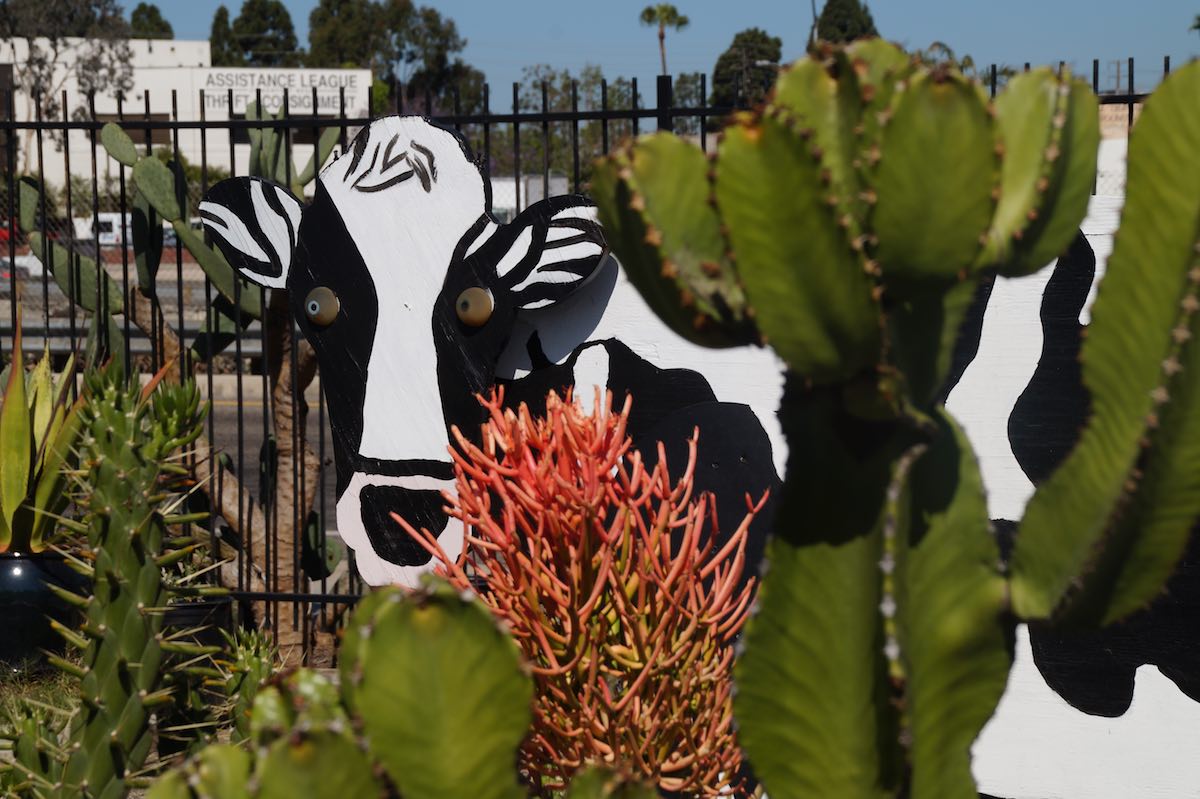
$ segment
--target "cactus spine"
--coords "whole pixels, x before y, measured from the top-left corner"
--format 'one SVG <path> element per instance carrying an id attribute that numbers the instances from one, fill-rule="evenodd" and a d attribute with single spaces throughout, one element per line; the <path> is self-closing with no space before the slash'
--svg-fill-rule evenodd
<path id="1" fill-rule="evenodd" d="M 707 319 L 676 330 L 703 344 L 749 320 L 791 369 L 780 414 L 791 451 L 770 564 L 736 672 L 738 734 L 771 797 L 975 796 L 968 750 L 1002 693 L 1010 664 L 1007 646 L 1017 617 L 1093 623 L 1115 620 L 1153 599 L 1177 559 L 1200 508 L 1200 425 L 1195 336 L 1200 335 L 1200 198 L 1199 64 L 1177 71 L 1151 98 L 1131 138 L 1129 187 L 1123 222 L 1083 348 L 1084 378 L 1094 410 L 1075 452 L 1037 492 L 1022 523 L 1009 575 L 1001 571 L 973 452 L 941 401 L 959 328 L 980 281 L 1040 270 L 1075 238 L 1093 185 L 1099 132 L 1097 100 L 1082 83 L 1043 68 L 1015 78 L 993 104 L 954 68 L 921 65 L 884 41 L 868 40 L 816 52 L 783 72 L 761 112 L 738 115 L 722 137 L 709 175 L 712 207 L 677 197 L 654 179 L 697 180 L 697 150 L 665 134 L 640 139 L 598 166 L 594 183 L 602 222 L 618 232 L 613 248 L 653 308 L 666 278 L 676 281 L 678 295 L 701 290 L 690 271 L 669 269 L 680 230 L 720 230 L 728 246 L 720 295 L 746 298 L 736 319 L 717 302 L 684 304 Z"/>
<path id="2" fill-rule="evenodd" d="M 150 713 L 170 700 L 171 692 L 164 677 L 164 661 L 173 651 L 194 655 L 193 646 L 163 640 L 161 610 L 171 596 L 162 580 L 160 561 L 169 555 L 164 546 L 166 524 L 160 504 L 186 472 L 173 462 L 173 454 L 199 436 L 202 417 L 196 385 L 150 387 L 148 392 L 124 381 L 116 367 L 87 378 L 88 401 L 81 411 L 79 501 L 84 509 L 90 564 L 79 563 L 93 580 L 93 596 L 77 599 L 86 617 L 79 631 L 60 629 L 66 639 L 82 650 L 82 666 L 78 669 L 82 707 L 70 724 L 64 764 L 36 777 L 34 789 L 38 795 L 70 797 L 123 797 L 148 756 L 151 744 Z"/>
<path id="3" fill-rule="evenodd" d="M 269 681 L 257 692 L 249 718 L 249 748 L 225 744 L 211 745 L 156 782 L 147 799 L 272 799 L 304 795 L 316 799 L 375 799 L 379 797 L 522 797 L 515 767 L 518 748 L 529 726 L 532 685 L 515 645 L 480 602 L 438 578 L 429 578 L 420 591 L 386 589 L 364 596 L 349 622 L 342 649 L 339 686 L 311 670 L 300 669 Z M 620 775 L 588 770 L 566 795 L 582 799 L 641 798 L 657 795 L 653 789 Z"/>

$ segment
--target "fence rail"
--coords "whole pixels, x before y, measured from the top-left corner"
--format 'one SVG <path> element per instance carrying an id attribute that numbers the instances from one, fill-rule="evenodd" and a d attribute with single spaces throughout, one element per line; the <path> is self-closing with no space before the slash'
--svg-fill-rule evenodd
<path id="1" fill-rule="evenodd" d="M 353 603 L 364 587 L 355 575 L 352 552 L 336 565 L 325 558 L 337 543 L 330 434 L 323 395 L 307 401 L 297 370 L 302 346 L 289 316 L 283 339 L 271 339 L 265 323 L 239 329 L 217 359 L 190 352 L 218 295 L 209 277 L 197 269 L 180 241 L 164 249 L 152 319 L 133 318 L 147 302 L 147 286 L 138 286 L 135 257 L 125 243 L 109 248 L 78 234 L 74 219 L 91 220 L 98 232 L 102 214 L 118 213 L 123 231 L 131 210 L 132 171 L 108 159 L 97 139 L 105 121 L 96 112 L 96 98 L 87 98 L 87 118 L 69 118 L 67 96 L 62 96 L 63 119 L 45 120 L 39 103 L 30 121 L 16 118 L 16 97 L 10 93 L 0 101 L 0 174 L 0 253 L 8 252 L 8 277 L 0 282 L 0 349 L 9 352 L 19 313 L 27 342 L 49 345 L 60 358 L 83 351 L 93 316 L 70 301 L 47 269 L 23 270 L 30 254 L 44 264 L 55 241 L 78 254 L 96 253 L 97 285 L 102 268 L 119 285 L 127 313 L 117 316 L 128 371 L 156 370 L 168 361 L 172 336 L 181 346 L 177 367 L 182 375 L 193 374 L 217 401 L 207 424 L 208 443 L 224 453 L 200 463 L 207 472 L 207 527 L 234 551 L 213 547 L 212 562 L 229 560 L 223 572 L 244 617 L 256 613 L 277 631 L 291 633 L 299 652 L 315 661 L 327 656 L 320 639 L 336 622 L 337 610 Z M 654 85 L 654 103 L 642 104 L 633 80 L 629 107 L 610 108 L 608 84 L 582 105 L 578 85 L 571 85 L 569 108 L 550 108 L 548 86 L 541 86 L 540 107 L 531 108 L 514 83 L 511 111 L 429 114 L 433 120 L 463 132 L 494 181 L 513 180 L 516 209 L 537 186 L 522 187 L 522 179 L 542 180 L 541 193 L 549 194 L 552 174 L 565 177 L 572 192 L 584 188 L 590 159 L 608 152 L 620 139 L 644 128 L 685 129 L 707 149 L 712 125 L 735 109 L 707 104 L 707 82 L 701 80 L 699 104 L 677 103 L 671 77 L 659 76 Z M 172 92 L 169 119 L 153 119 L 151 97 L 142 96 L 141 109 L 119 101 L 116 117 L 147 156 L 164 147 L 170 159 L 191 161 L 190 205 L 217 179 L 246 170 L 247 148 L 240 135 L 248 132 L 279 131 L 289 152 L 300 134 L 336 127 L 343 149 L 353 131 L 378 115 L 347 116 L 344 89 L 339 117 L 290 116 L 277 119 L 208 119 L 201 91 L 199 119 L 179 119 L 177 94 Z M 41 253 L 29 253 L 14 224 L 19 184 L 22 175 L 34 176 L 43 189 L 37 210 L 46 232 Z M 1130 126 L 1144 93 L 1100 94 L 1102 105 L 1127 107 Z M 292 475 L 271 472 L 285 442 L 277 440 L 281 429 L 292 436 Z M 278 426 L 280 397 L 302 423 L 287 430 Z M 1004 79 L 997 67 L 983 72 L 993 96 Z M 266 290 L 247 287 L 238 291 L 256 291 L 266 314 L 277 307 Z M 46 175 L 64 175 L 59 196 L 50 197 Z M 235 482 L 239 490 L 231 506 L 222 492 Z M 200 141 L 181 147 L 181 137 L 192 132 Z M 1093 63 L 1092 86 L 1099 88 L 1099 61 Z M 291 363 L 278 363 L 282 346 Z M 484 110 L 491 92 L 484 86 Z M 70 279 L 83 278 L 72 268 Z"/>

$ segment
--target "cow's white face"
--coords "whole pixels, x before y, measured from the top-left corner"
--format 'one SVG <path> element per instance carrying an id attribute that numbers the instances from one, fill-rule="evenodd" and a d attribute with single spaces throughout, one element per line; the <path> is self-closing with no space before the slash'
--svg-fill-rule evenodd
<path id="1" fill-rule="evenodd" d="M 321 171 L 312 203 L 305 208 L 284 189 L 257 178 L 236 178 L 214 186 L 199 209 L 223 254 L 247 277 L 271 288 L 287 288 L 298 324 L 316 351 L 330 414 L 338 476 L 337 530 L 356 552 L 358 569 L 367 583 L 414 583 L 430 559 L 391 519 L 392 511 L 436 533 L 449 556 L 461 549 L 461 530 L 446 521 L 440 491 L 453 487 L 447 426 L 457 425 L 470 435 L 482 416 L 473 395 L 493 384 L 497 362 L 520 312 L 558 303 L 591 277 L 605 250 L 592 206 L 581 198 L 556 197 L 531 206 L 509 225 L 499 226 L 491 214 L 489 186 L 456 134 L 417 117 L 391 117 L 375 121 L 357 135 L 349 149 Z M 490 313 L 473 323 L 456 311 L 459 294 L 469 289 L 487 295 Z M 312 299 L 322 292 L 327 307 Z"/>
<path id="2" fill-rule="evenodd" d="M 446 270 L 463 235 L 488 211 L 484 179 L 453 134 L 418 118 L 391 117 L 375 123 L 359 136 L 350 150 L 324 168 L 319 179 L 358 250 L 373 283 L 379 307 L 367 377 L 360 456 L 385 460 L 447 460 L 447 437 L 434 365 L 436 360 L 430 311 L 445 282 Z M 413 364 L 429 364 L 427 374 L 413 374 Z"/>

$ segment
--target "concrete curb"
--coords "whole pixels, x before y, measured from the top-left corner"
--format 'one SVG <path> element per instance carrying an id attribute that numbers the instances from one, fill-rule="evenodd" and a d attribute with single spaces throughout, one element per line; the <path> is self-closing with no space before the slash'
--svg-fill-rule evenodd
<path id="1" fill-rule="evenodd" d="M 221 403 L 236 403 L 238 399 L 238 375 L 234 374 L 211 375 L 213 395 L 209 396 L 209 375 L 201 374 L 195 378 L 202 397 Z M 264 395 L 264 381 L 261 375 L 242 374 L 241 379 L 241 397 L 243 403 L 262 404 Z M 319 401 L 320 381 L 318 377 L 305 391 L 305 399 L 312 407 Z M 140 374 L 141 383 L 145 384 L 152 376 L 148 374 Z"/>

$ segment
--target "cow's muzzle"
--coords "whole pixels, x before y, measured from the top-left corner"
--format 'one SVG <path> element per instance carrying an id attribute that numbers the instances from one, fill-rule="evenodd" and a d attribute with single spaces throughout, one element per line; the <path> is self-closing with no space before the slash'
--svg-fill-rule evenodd
<path id="1" fill-rule="evenodd" d="M 446 500 L 441 491 L 454 488 L 454 480 L 418 475 L 396 476 L 356 472 L 337 500 L 338 533 L 353 550 L 360 575 L 371 585 L 394 583 L 417 586 L 421 574 L 433 570 L 439 565 L 430 554 L 392 515 L 399 516 L 417 530 L 425 530 L 434 535 L 448 558 L 456 558 L 462 550 L 462 525 L 448 517 L 443 510 Z"/>
<path id="2" fill-rule="evenodd" d="M 442 510 L 445 501 L 439 490 L 418 490 L 388 485 L 366 485 L 359 491 L 359 500 L 362 522 L 373 550 L 384 560 L 403 566 L 423 566 L 431 560 L 431 556 L 391 515 L 396 514 L 417 530 L 426 530 L 438 537 L 445 529 L 448 518 Z"/>

